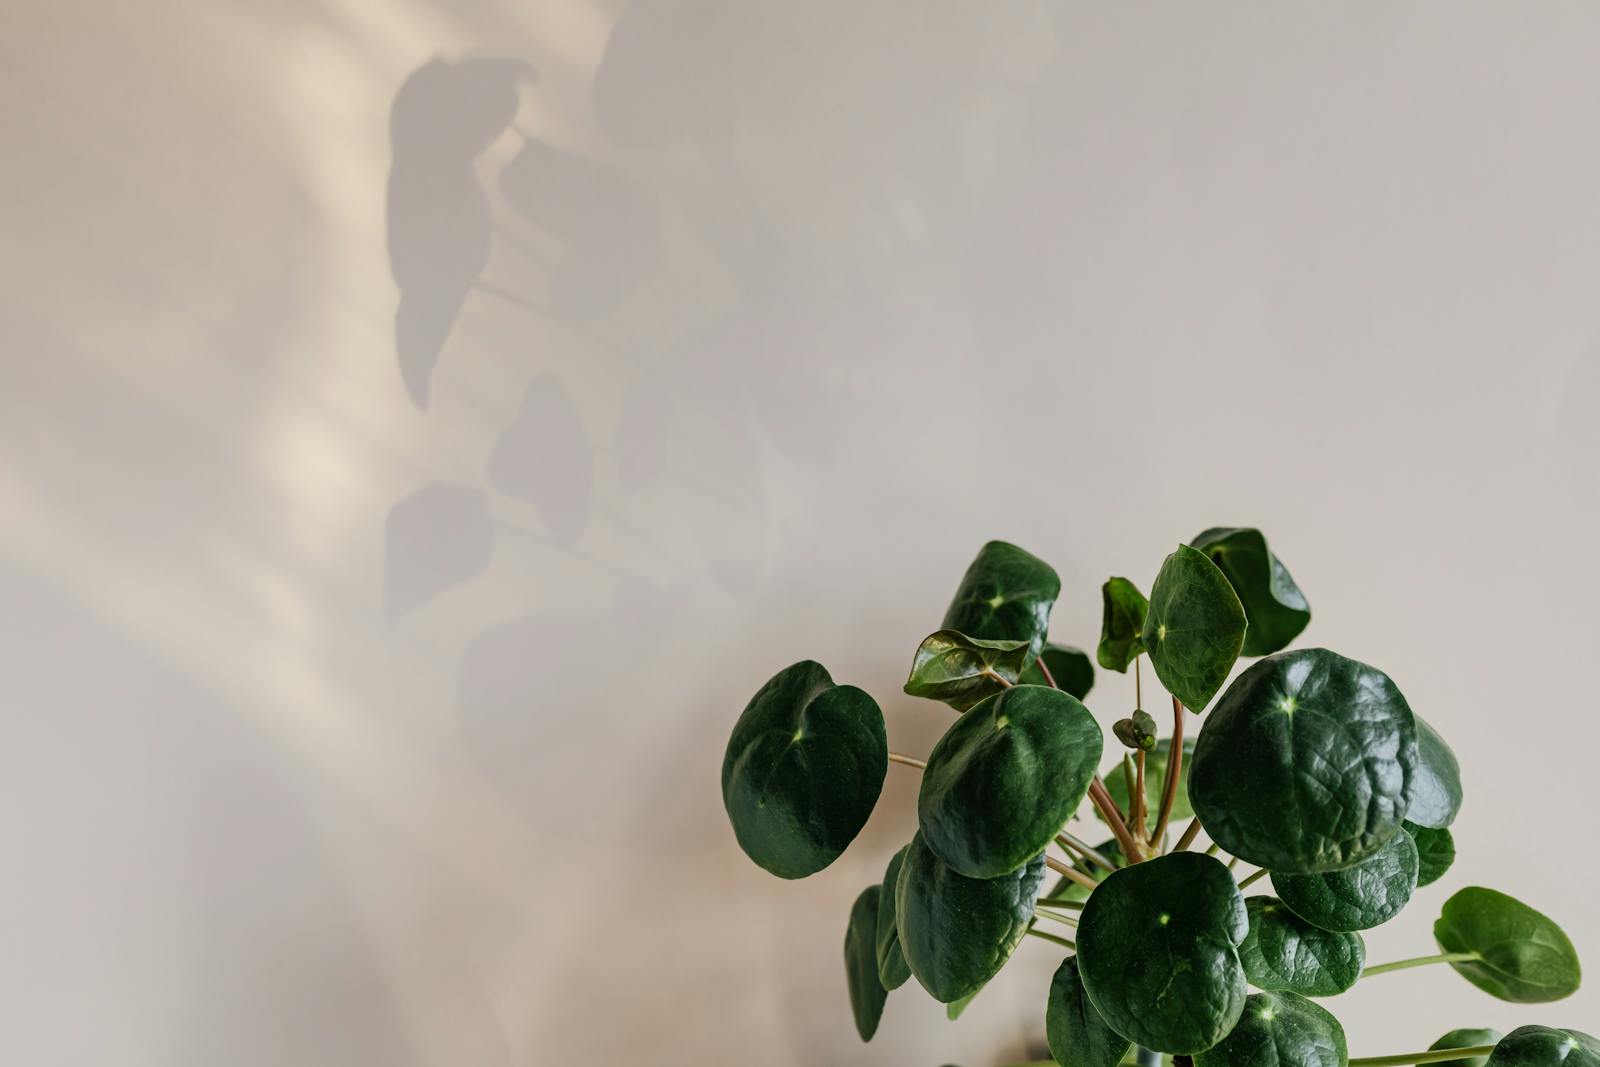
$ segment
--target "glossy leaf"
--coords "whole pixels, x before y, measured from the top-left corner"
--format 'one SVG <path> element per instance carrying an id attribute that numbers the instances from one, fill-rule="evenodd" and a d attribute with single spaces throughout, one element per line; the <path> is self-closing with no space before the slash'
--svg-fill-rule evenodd
<path id="1" fill-rule="evenodd" d="M 1221 1043 L 1195 1057 L 1195 1067 L 1345 1067 L 1348 1058 L 1345 1034 L 1337 1019 L 1320 1006 L 1292 992 L 1265 992 L 1249 996 L 1240 1022 Z"/>
<path id="2" fill-rule="evenodd" d="M 1486 1045 L 1494 1045 L 1501 1040 L 1502 1036 L 1498 1030 L 1466 1028 L 1449 1031 L 1429 1047 L 1429 1051 L 1478 1047 Z M 1436 1062 L 1432 1067 L 1484 1067 L 1489 1061 L 1488 1055 Z"/>
<path id="3" fill-rule="evenodd" d="M 844 947 L 848 991 L 857 1031 L 863 1041 L 870 1041 L 880 1022 L 888 991 L 879 980 L 875 949 L 880 897 L 882 893 L 882 885 L 873 885 L 864 890 L 857 898 L 851 911 Z"/>
<path id="4" fill-rule="evenodd" d="M 1107 1026 L 1085 991 L 1079 972 L 1079 963 L 1076 957 L 1067 957 L 1059 966 L 1052 980 L 1048 996 L 1045 1019 L 1047 1040 L 1051 1054 L 1057 1063 L 1077 1067 L 1116 1067 L 1130 1048 L 1131 1042 Z"/>
<path id="5" fill-rule="evenodd" d="M 1575 949 L 1561 928 L 1546 916 L 1506 894 L 1480 887 L 1467 887 L 1447 900 L 1434 927 L 1435 938 L 1444 953 L 1473 953 L 1476 959 L 1451 963 L 1452 967 L 1477 987 L 1502 1000 L 1518 1003 L 1538 1003 L 1559 1000 L 1578 990 L 1581 980 L 1581 967 Z"/>
<path id="6" fill-rule="evenodd" d="M 1031 650 L 1028 641 L 996 641 L 972 638 L 954 630 L 941 630 L 925 638 L 915 653 L 910 675 L 904 687 L 906 694 L 943 701 L 962 711 L 1017 682 Z"/>
<path id="7" fill-rule="evenodd" d="M 1159 739 L 1153 752 L 1147 754 L 1145 783 L 1147 822 L 1147 830 L 1152 830 L 1158 817 L 1167 766 L 1170 756 L 1171 739 L 1167 737 Z M 1196 746 L 1196 739 L 1191 736 L 1184 739 L 1185 758 L 1179 773 L 1179 787 L 1176 794 L 1171 818 L 1175 821 L 1189 818 L 1194 812 L 1187 792 L 1193 754 Z M 1127 812 L 1128 790 L 1124 776 L 1119 772 L 1105 776 L 1106 788 L 1120 811 Z M 1096 808 L 1095 816 L 1104 820 Z"/>
<path id="8" fill-rule="evenodd" d="M 896 920 L 896 886 L 905 854 L 909 849 L 909 845 L 899 850 L 890 860 L 882 884 L 883 891 L 878 908 L 878 919 L 875 937 L 875 949 L 879 980 L 887 990 L 896 989 L 910 977 L 910 971 L 900 945 L 898 927 Z"/>
<path id="9" fill-rule="evenodd" d="M 1307 874 L 1272 873 L 1272 883 L 1280 899 L 1292 911 L 1311 924 L 1332 931 L 1355 931 L 1373 928 L 1396 916 L 1412 898 L 1418 883 L 1419 861 L 1417 847 L 1409 834 L 1400 831 L 1376 853 L 1345 869 Z"/>
<path id="10" fill-rule="evenodd" d="M 992 878 L 1011 872 L 1042 852 L 1083 800 L 1101 757 L 1103 739 L 1099 725 L 1079 701 L 1062 691 L 1035 686 L 1016 686 L 984 701 L 964 713 L 932 749 L 921 782 L 918 805 L 920 832 L 928 847 L 957 872 L 973 878 Z"/>
<path id="11" fill-rule="evenodd" d="M 802 878 L 830 865 L 857 835 L 876 805 L 888 767 L 886 731 L 882 713 L 869 695 L 854 686 L 836 686 L 825 667 L 813 661 L 802 661 L 778 673 L 756 693 L 733 728 L 721 770 L 724 804 L 742 849 L 759 865 L 782 878 Z"/>
<path id="12" fill-rule="evenodd" d="M 1028 666 L 1019 679 L 1024 684 L 1049 685 L 1039 665 L 1040 660 L 1049 671 L 1055 686 L 1080 700 L 1084 699 L 1092 688 L 1094 680 L 1093 664 L 1086 653 L 1076 647 L 1054 644 L 1046 644 L 1036 661 Z"/>
<path id="13" fill-rule="evenodd" d="M 1246 900 L 1250 931 L 1238 951 L 1250 984 L 1262 990 L 1296 993 L 1308 997 L 1332 997 L 1354 986 L 1365 964 L 1365 944 L 1358 933 L 1329 931 L 1306 922 L 1274 897 L 1257 895 Z"/>
<path id="14" fill-rule="evenodd" d="M 1419 716 L 1414 716 L 1417 731 L 1418 755 L 1417 773 L 1410 805 L 1406 814 L 1407 821 L 1423 827 L 1442 828 L 1452 823 L 1462 804 L 1463 794 L 1458 761 L 1446 742 Z"/>
<path id="15" fill-rule="evenodd" d="M 1103 610 L 1101 635 L 1096 654 L 1100 666 L 1123 673 L 1144 650 L 1141 635 L 1150 603 L 1132 582 L 1123 577 L 1112 577 L 1102 587 Z"/>
<path id="16" fill-rule="evenodd" d="M 1270 550 L 1261 531 L 1251 528 L 1211 528 L 1198 535 L 1191 544 L 1211 558 L 1225 575 L 1240 599 L 1248 621 L 1243 650 L 1245 656 L 1262 656 L 1284 649 L 1307 625 L 1311 616 L 1309 605 L 1286 568 Z"/>
<path id="17" fill-rule="evenodd" d="M 1414 718 L 1404 697 L 1383 672 L 1321 648 L 1278 653 L 1258 661 L 1232 683 L 1202 727 L 1194 754 L 1188 794 L 1207 832 L 1227 853 L 1277 872 L 1306 873 L 1344 868 L 1377 852 L 1398 832 L 1410 801 L 1418 756 Z"/>
<path id="18" fill-rule="evenodd" d="M 897 888 L 896 913 L 902 949 L 913 974 L 932 996 L 943 1003 L 952 1003 L 977 991 L 1002 967 L 1026 932 L 1046 869 L 1042 854 L 1013 872 L 994 879 L 971 879 L 949 868 L 925 845 L 920 832 L 913 840 L 903 862 Z"/>
<path id="19" fill-rule="evenodd" d="M 1182 545 L 1165 560 L 1152 588 L 1149 607 L 1140 639 L 1161 682 L 1171 694 L 1196 713 L 1203 711 L 1221 687 L 1241 652 L 1246 631 L 1246 619 L 1243 607 L 1228 580 L 1207 555 L 1190 546 Z"/>
<path id="20" fill-rule="evenodd" d="M 983 986 L 978 989 L 955 1001 L 949 1003 L 945 1006 L 947 1019 L 953 1022 L 960 1018 L 973 1001 L 982 991 Z"/>
<path id="21" fill-rule="evenodd" d="M 1449 829 L 1420 827 L 1407 822 L 1403 827 L 1412 837 L 1419 854 L 1418 887 L 1427 886 L 1439 880 L 1453 864 L 1456 854 L 1453 836 Z"/>
<path id="22" fill-rule="evenodd" d="M 1014 545 L 997 540 L 985 544 L 964 575 L 940 627 L 985 640 L 1028 640 L 1031 658 L 1043 648 L 1051 610 L 1061 590 L 1058 575 L 1048 564 Z"/>
<path id="23" fill-rule="evenodd" d="M 1183 851 L 1150 860 L 1112 873 L 1090 896 L 1082 911 L 1077 937 L 1080 974 L 1094 1006 L 1115 1032 L 1149 1049 L 1190 1055 L 1213 1046 L 1231 1031 L 1244 1009 L 1247 982 L 1237 950 L 1249 931 L 1245 905 L 1228 870 L 1214 858 Z"/>
<path id="24" fill-rule="evenodd" d="M 1487 1061 L 1488 1067 L 1600 1067 L 1600 1040 L 1584 1032 L 1570 1029 L 1560 1029 L 1530 1024 L 1514 1030 L 1499 1042 Z"/>

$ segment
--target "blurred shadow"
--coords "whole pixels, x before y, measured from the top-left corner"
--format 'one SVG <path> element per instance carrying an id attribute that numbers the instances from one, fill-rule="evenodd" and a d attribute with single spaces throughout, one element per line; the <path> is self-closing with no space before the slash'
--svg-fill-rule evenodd
<path id="1" fill-rule="evenodd" d="M 495 444 L 486 469 L 490 483 L 501 492 L 531 503 L 557 542 L 570 543 L 582 533 L 589 520 L 593 497 L 594 455 L 571 397 L 556 376 L 547 372 L 536 377 L 527 388 L 519 414 Z"/>
<path id="2" fill-rule="evenodd" d="M 482 492 L 463 486 L 437 483 L 426 486 L 393 505 L 385 522 L 384 583 L 387 617 L 396 618 L 453 586 L 479 575 L 489 564 L 494 548 L 494 525 L 488 511 L 488 499 Z"/>

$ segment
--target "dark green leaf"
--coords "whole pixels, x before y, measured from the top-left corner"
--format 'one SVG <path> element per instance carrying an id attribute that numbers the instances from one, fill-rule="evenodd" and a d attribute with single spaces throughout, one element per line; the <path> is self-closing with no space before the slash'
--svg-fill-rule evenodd
<path id="1" fill-rule="evenodd" d="M 920 832 L 913 840 L 904 859 L 897 888 L 896 910 L 902 949 L 913 974 L 936 1000 L 949 1004 L 976 992 L 1001 968 L 1027 930 L 1045 870 L 1043 855 L 1005 876 L 988 880 L 968 878 L 947 867 L 924 843 Z"/>
<path id="2" fill-rule="evenodd" d="M 888 992 L 878 978 L 875 946 L 881 885 L 872 885 L 859 895 L 851 911 L 844 949 L 849 995 L 857 1031 L 863 1041 L 870 1041 L 879 1024 Z"/>
<path id="3" fill-rule="evenodd" d="M 1083 801 L 1101 756 L 1103 740 L 1099 726 L 1081 702 L 1062 691 L 1035 686 L 1016 686 L 984 701 L 963 714 L 931 751 L 922 779 L 918 805 L 919 824 L 927 846 L 957 872 L 973 878 L 996 878 L 1023 865 L 1042 851 Z"/>
<path id="4" fill-rule="evenodd" d="M 904 687 L 906 694 L 943 701 L 963 711 L 984 698 L 995 694 L 1017 682 L 1031 649 L 1027 641 L 974 639 L 954 630 L 941 630 L 924 639 L 916 651 L 909 678 Z"/>
<path id="5" fill-rule="evenodd" d="M 1418 887 L 1427 886 L 1439 880 L 1453 864 L 1456 853 L 1451 830 L 1443 828 L 1436 829 L 1416 826 L 1408 822 L 1403 826 L 1415 841 L 1419 856 Z"/>
<path id="6" fill-rule="evenodd" d="M 1188 795 L 1210 837 L 1230 854 L 1276 872 L 1305 873 L 1343 868 L 1377 852 L 1398 832 L 1410 801 L 1418 755 L 1413 715 L 1403 696 L 1383 672 L 1320 648 L 1279 653 L 1258 661 L 1234 681 L 1202 727 L 1194 755 Z"/>
<path id="7" fill-rule="evenodd" d="M 999 540 L 986 543 L 967 570 L 940 627 L 986 640 L 1023 640 L 1030 643 L 1030 659 L 1043 648 L 1051 609 L 1060 592 L 1059 578 L 1049 565 L 1014 545 Z"/>
<path id="8" fill-rule="evenodd" d="M 1149 1049 L 1190 1055 L 1211 1047 L 1230 1032 L 1243 1011 L 1247 984 L 1237 949 L 1249 931 L 1245 905 L 1226 867 L 1200 853 L 1180 852 L 1145 861 L 1111 874 L 1089 897 L 1081 915 L 1077 939 L 1082 980 L 1097 1011 L 1117 1033 Z"/>
<path id="9" fill-rule="evenodd" d="M 909 845 L 899 850 L 890 860 L 882 884 L 883 893 L 880 899 L 875 939 L 876 959 L 880 981 L 888 991 L 896 989 L 910 977 L 910 971 L 900 945 L 896 912 L 896 890 L 899 873 Z"/>
<path id="10" fill-rule="evenodd" d="M 957 1000 L 946 1005 L 946 1014 L 949 1021 L 955 1021 L 959 1018 L 982 991 L 984 987 L 980 986 L 978 989 Z"/>
<path id="11" fill-rule="evenodd" d="M 1221 1043 L 1195 1057 L 1195 1067 L 1345 1067 L 1348 1060 L 1345 1034 L 1339 1022 L 1323 1008 L 1292 992 L 1265 992 L 1250 996 L 1238 1025 Z"/>
<path id="12" fill-rule="evenodd" d="M 1140 639 L 1162 684 L 1174 697 L 1199 714 L 1222 686 L 1240 653 L 1246 631 L 1245 611 L 1228 580 L 1206 554 L 1183 544 L 1165 561 L 1152 588 L 1150 604 Z"/>
<path id="13" fill-rule="evenodd" d="M 1249 983 L 1263 990 L 1299 993 L 1304 996 L 1327 997 L 1344 992 L 1356 983 L 1365 964 L 1365 944 L 1358 933 L 1329 931 L 1305 922 L 1274 897 L 1258 896 L 1246 899 L 1250 928 L 1239 952 Z"/>
<path id="14" fill-rule="evenodd" d="M 1170 755 L 1170 738 L 1163 738 L 1158 741 L 1154 750 L 1146 756 L 1145 792 L 1146 796 L 1147 830 L 1153 830 L 1158 817 L 1167 766 Z M 1178 820 L 1189 818 L 1193 813 L 1188 793 L 1190 767 L 1197 740 L 1191 736 L 1184 739 L 1185 756 L 1179 775 L 1179 787 L 1176 794 L 1171 819 Z M 1120 811 L 1127 812 L 1128 791 L 1124 776 L 1119 773 L 1106 775 L 1106 788 Z M 1104 820 L 1096 808 L 1095 816 Z"/>
<path id="15" fill-rule="evenodd" d="M 1411 801 L 1405 818 L 1412 823 L 1429 828 L 1444 828 L 1453 821 L 1461 806 L 1463 794 L 1458 761 L 1446 742 L 1419 716 L 1415 716 L 1418 745 L 1418 771 Z"/>
<path id="16" fill-rule="evenodd" d="M 1517 1003 L 1538 1003 L 1559 1000 L 1577 991 L 1581 981 L 1581 968 L 1575 949 L 1560 927 L 1541 913 L 1507 895 L 1481 887 L 1467 887 L 1447 900 L 1433 930 L 1440 948 L 1447 953 L 1472 953 L 1477 958 L 1450 964 L 1475 986 L 1501 999 Z"/>
<path id="17" fill-rule="evenodd" d="M 1429 1047 L 1429 1051 L 1476 1047 L 1496 1044 L 1502 1037 L 1499 1031 L 1491 1029 L 1468 1029 L 1451 1030 Z M 1489 1056 L 1479 1056 L 1438 1062 L 1432 1067 L 1484 1067 L 1489 1061 Z"/>
<path id="18" fill-rule="evenodd" d="M 1129 1050 L 1131 1042 L 1108 1027 L 1088 997 L 1081 980 L 1077 957 L 1067 957 L 1061 964 L 1054 975 L 1049 992 L 1046 1011 L 1046 1034 L 1051 1053 L 1056 1062 L 1071 1067 L 1115 1067 Z"/>
<path id="19" fill-rule="evenodd" d="M 1125 673 L 1131 662 L 1145 650 L 1140 638 L 1148 608 L 1148 601 L 1132 582 L 1123 577 L 1113 577 L 1102 586 L 1103 612 L 1101 637 L 1097 650 L 1098 663 L 1107 669 Z"/>
<path id="20" fill-rule="evenodd" d="M 1191 542 L 1194 547 L 1206 553 L 1224 573 L 1239 597 L 1249 623 L 1242 653 L 1247 656 L 1263 656 L 1283 649 L 1305 628 L 1311 617 L 1308 603 L 1283 564 L 1269 549 L 1261 532 L 1251 528 L 1213 528 L 1203 532 Z"/>
<path id="21" fill-rule="evenodd" d="M 1085 652 L 1072 646 L 1046 644 L 1036 661 L 1027 667 L 1019 680 L 1024 684 L 1049 685 L 1039 665 L 1040 660 L 1049 671 L 1056 686 L 1080 700 L 1084 699 L 1092 688 L 1094 679 L 1093 665 Z"/>
<path id="22" fill-rule="evenodd" d="M 1272 873 L 1272 883 L 1284 905 L 1312 925 L 1333 931 L 1353 931 L 1374 928 L 1400 913 L 1413 895 L 1418 883 L 1419 858 L 1416 846 L 1410 835 L 1400 831 L 1379 851 L 1342 870 L 1305 874 Z"/>
<path id="23" fill-rule="evenodd" d="M 1537 1025 L 1519 1027 L 1501 1040 L 1487 1061 L 1488 1067 L 1600 1067 L 1600 1040 L 1584 1032 L 1570 1029 L 1558 1029 Z"/>
<path id="24" fill-rule="evenodd" d="M 874 808 L 887 772 L 887 741 L 883 714 L 870 696 L 854 686 L 835 686 L 827 670 L 815 661 L 802 661 L 778 673 L 754 696 L 733 728 L 723 763 L 721 780 L 725 807 L 741 847 L 758 865 L 783 878 L 802 878 L 830 865 L 857 835 Z"/>

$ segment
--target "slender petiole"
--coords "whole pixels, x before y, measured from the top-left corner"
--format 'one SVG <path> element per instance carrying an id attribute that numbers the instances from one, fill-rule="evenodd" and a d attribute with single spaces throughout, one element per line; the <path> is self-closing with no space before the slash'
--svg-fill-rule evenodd
<path id="1" fill-rule="evenodd" d="M 1030 927 L 1026 932 L 1028 936 L 1033 936 L 1048 941 L 1052 942 L 1070 949 L 1076 949 L 1075 943 L 1071 940 L 1041 931 Z"/>
<path id="2" fill-rule="evenodd" d="M 1070 910 L 1082 910 L 1085 902 L 1076 900 L 1056 899 L 1047 898 L 1036 901 L 1036 907 L 1047 907 Z"/>
<path id="3" fill-rule="evenodd" d="M 1261 868 L 1255 872 L 1239 882 L 1238 887 L 1241 891 L 1249 887 L 1269 873 L 1266 868 Z"/>
<path id="4" fill-rule="evenodd" d="M 1177 697 L 1172 697 L 1174 724 L 1169 750 L 1160 815 L 1150 838 L 1152 845 L 1164 839 L 1175 802 L 1183 763 L 1184 707 Z"/>
<path id="5" fill-rule="evenodd" d="M 1440 963 L 1463 962 L 1479 959 L 1476 953 L 1445 953 L 1407 959 L 1368 967 L 1361 974 L 1361 978 L 1417 967 Z"/>
<path id="6" fill-rule="evenodd" d="M 900 753 L 890 752 L 887 757 L 892 762 L 919 769 L 925 769 L 927 765 L 926 762 Z"/>
<path id="7" fill-rule="evenodd" d="M 1097 887 L 1098 882 L 1084 873 L 1052 856 L 1046 855 L 1044 859 L 1046 865 L 1060 874 L 1083 887 L 1092 890 Z"/>
<path id="8" fill-rule="evenodd" d="M 986 670 L 980 673 L 993 681 L 997 682 L 1004 688 L 1009 688 L 1013 686 L 1013 683 L 1001 675 L 991 670 Z"/>
<path id="9" fill-rule="evenodd" d="M 1075 928 L 1078 924 L 1076 919 L 1065 915 L 1060 914 L 1047 910 L 1036 908 L 1034 914 L 1036 918 L 1046 918 Z"/>
<path id="10" fill-rule="evenodd" d="M 1216 857 L 1220 852 L 1220 845 L 1214 842 L 1205 850 L 1205 854 L 1212 857 Z"/>
<path id="11" fill-rule="evenodd" d="M 1189 824 L 1174 846 L 1173 851 L 1185 851 L 1193 844 L 1202 828 L 1198 818 L 1194 818 Z M 1209 855 L 1214 855 L 1218 847 L 1214 843 L 1208 851 Z"/>
<path id="12" fill-rule="evenodd" d="M 1079 853 L 1094 863 L 1102 867 L 1108 872 L 1113 872 L 1118 868 L 1103 854 L 1069 832 L 1064 830 L 1057 834 L 1057 841 L 1064 848 Z"/>
<path id="13" fill-rule="evenodd" d="M 1348 1060 L 1349 1067 L 1405 1067 L 1405 1065 L 1424 1064 L 1453 1060 L 1463 1060 L 1488 1056 L 1494 1051 L 1495 1045 L 1476 1046 L 1385 1056 L 1354 1058 Z"/>
<path id="14" fill-rule="evenodd" d="M 1045 663 L 1041 654 L 1040 656 L 1036 657 L 1035 664 L 1039 669 L 1047 685 L 1052 688 L 1059 688 L 1052 674 Z"/>
<path id="15" fill-rule="evenodd" d="M 1110 796 L 1101 777 L 1097 774 L 1091 782 L 1089 794 L 1092 801 L 1110 827 L 1129 863 L 1139 862 L 1143 857 L 1143 850 L 1135 840 L 1115 803 Z"/>

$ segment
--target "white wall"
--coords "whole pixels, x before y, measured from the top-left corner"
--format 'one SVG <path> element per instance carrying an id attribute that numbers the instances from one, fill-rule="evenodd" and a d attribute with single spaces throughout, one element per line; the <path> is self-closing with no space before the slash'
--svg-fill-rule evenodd
<path id="1" fill-rule="evenodd" d="M 799 885 L 768 878 L 739 855 L 722 814 L 716 778 L 727 728 L 761 680 L 807 655 L 880 697 L 897 749 L 925 752 L 946 721 L 940 708 L 897 695 L 905 666 L 983 539 L 1010 538 L 1053 560 L 1064 579 L 1056 638 L 1092 643 L 1105 575 L 1148 581 L 1171 546 L 1212 523 L 1263 526 L 1314 603 L 1309 639 L 1385 667 L 1455 746 L 1468 773 L 1457 869 L 1369 942 L 1374 961 L 1428 952 L 1434 910 L 1460 884 L 1494 884 L 1556 915 L 1600 968 L 1588 811 L 1599 732 L 1594 692 L 1600 279 L 1600 9 L 1583 3 L 1139 4 L 575 0 L 98 4 L 11 4 L 0 40 L 0 214 L 0 630 L 4 1060 L 43 1065 L 990 1064 L 1023 1057 L 1038 1033 L 1052 953 L 1032 943 L 957 1025 L 912 988 L 895 995 L 871 1047 L 851 1033 L 838 954 L 849 903 L 913 829 L 914 782 L 898 767 L 863 838 L 832 869 Z M 1595 987 L 1549 1008 L 1502 1005 L 1441 970 L 1384 976 L 1334 1003 L 1358 1055 L 1421 1048 L 1450 1026 L 1596 1025 Z M 525 62 L 435 68 L 395 105 L 402 83 L 432 58 L 467 54 Z M 1091 700 L 1108 720 L 1127 710 L 1126 679 L 1104 677 Z M 411 303 L 396 338 L 395 268 Z"/>

